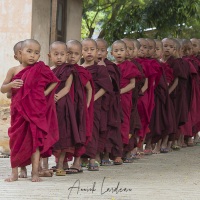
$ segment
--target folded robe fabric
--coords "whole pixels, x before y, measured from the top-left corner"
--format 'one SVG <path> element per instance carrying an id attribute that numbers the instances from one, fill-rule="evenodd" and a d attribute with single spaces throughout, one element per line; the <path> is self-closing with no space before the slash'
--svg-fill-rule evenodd
<path id="1" fill-rule="evenodd" d="M 44 92 L 48 85 L 59 81 L 52 72 L 49 67 L 42 62 L 38 62 L 31 66 L 28 66 L 13 77 L 13 80 L 18 79 L 22 79 L 24 84 L 21 88 L 17 89 L 12 89 L 11 108 L 11 126 L 8 131 L 10 139 L 11 159 L 11 164 L 12 168 L 17 167 L 22 167 L 30 164 L 32 154 L 39 148 L 41 156 L 46 157 L 51 156 L 52 152 L 52 146 L 55 144 L 59 137 L 57 120 L 55 106 L 54 98 L 54 94 L 55 88 L 49 95 L 45 97 Z"/>
<path id="2" fill-rule="evenodd" d="M 121 103 L 123 114 L 123 122 L 121 125 L 121 131 L 123 144 L 128 144 L 129 142 L 130 124 L 130 119 L 132 104 L 132 90 L 129 91 L 123 94 L 121 94 Z M 120 68 L 121 74 L 120 87 L 121 89 L 125 87 L 129 84 L 131 79 L 136 78 L 141 78 L 141 74 L 140 72 L 135 65 L 131 62 L 126 60 L 126 61 L 116 65 Z"/>
<path id="3" fill-rule="evenodd" d="M 54 146 L 54 155 L 57 156 L 62 150 L 68 153 L 69 156 L 74 154 L 75 147 L 79 147 L 84 145 L 86 141 L 86 117 L 84 97 L 84 89 L 77 71 L 73 65 L 64 64 L 58 67 L 57 67 L 52 70 L 58 79 L 61 81 L 59 86 L 56 91 L 56 94 L 65 87 L 66 81 L 72 73 L 73 77 L 73 82 L 69 93 L 57 101 L 56 104 L 57 115 L 59 128 L 59 138 L 58 142 Z"/>
<path id="4" fill-rule="evenodd" d="M 92 135 L 92 139 L 88 144 L 86 148 L 86 156 L 90 157 L 91 158 L 95 158 L 95 157 L 97 153 L 99 138 L 100 125 L 101 115 L 101 111 L 103 106 L 102 99 L 103 101 L 103 95 L 94 102 L 94 118 Z M 86 67 L 86 68 L 92 75 L 93 83 L 94 81 L 95 94 L 102 88 L 107 92 L 109 93 L 112 92 L 112 84 L 107 70 L 105 66 L 102 66 L 98 65 L 95 63 L 96 64 Z M 104 121 L 103 124 L 105 124 Z M 106 120 L 108 119 L 103 119 Z"/>

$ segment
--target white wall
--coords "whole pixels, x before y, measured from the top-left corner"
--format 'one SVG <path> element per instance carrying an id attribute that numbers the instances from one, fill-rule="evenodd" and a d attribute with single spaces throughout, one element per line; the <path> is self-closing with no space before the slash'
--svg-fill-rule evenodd
<path id="1" fill-rule="evenodd" d="M 18 63 L 13 57 L 14 53 L 13 52 L 13 47 L 17 42 L 31 37 L 31 26 L 32 14 L 31 16 L 32 8 L 32 0 L 0 0 L 0 85 L 1 85 L 4 79 L 9 68 L 18 65 Z M 0 104 L 5 103 L 6 99 L 5 95 L 0 94 Z"/>

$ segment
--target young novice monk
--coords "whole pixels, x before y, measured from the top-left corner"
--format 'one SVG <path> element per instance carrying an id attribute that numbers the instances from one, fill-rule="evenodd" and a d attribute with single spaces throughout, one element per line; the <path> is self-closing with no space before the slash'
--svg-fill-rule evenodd
<path id="1" fill-rule="evenodd" d="M 88 70 L 92 75 L 92 76 L 94 83 L 95 92 L 94 99 L 94 119 L 92 135 L 92 139 L 87 146 L 85 156 L 90 158 L 88 171 L 96 171 L 100 170 L 98 165 L 95 161 L 98 151 L 99 138 L 101 119 L 101 112 L 102 108 L 105 103 L 107 104 L 107 102 L 102 102 L 103 100 L 103 96 L 107 91 L 108 93 L 112 92 L 112 84 L 107 70 L 105 66 L 95 63 L 95 62 L 97 55 L 97 45 L 95 41 L 89 38 L 88 39 L 84 39 L 82 42 L 82 50 L 84 61 L 84 62 L 82 66 Z M 103 62 L 100 63 L 104 64 Z"/>
<path id="2" fill-rule="evenodd" d="M 138 139 L 136 133 L 141 127 L 141 123 L 140 118 L 137 107 L 138 100 L 140 93 L 141 95 L 141 90 L 144 85 L 145 81 L 145 78 L 144 73 L 142 67 L 135 59 L 137 56 L 140 45 L 138 41 L 136 40 L 126 38 L 122 40 L 126 43 L 127 47 L 127 53 L 126 58 L 134 64 L 140 72 L 141 74 L 141 78 L 136 80 L 135 87 L 133 90 L 132 97 L 132 106 L 130 120 L 130 133 L 129 138 L 130 136 L 129 143 L 124 149 L 124 153 L 126 154 L 126 160 L 123 162 L 131 162 L 137 157 L 136 154 L 137 150 L 136 148 Z"/>
<path id="3" fill-rule="evenodd" d="M 135 86 L 135 78 L 140 78 L 141 74 L 135 65 L 131 62 L 127 60 L 126 61 L 127 50 L 126 43 L 121 40 L 117 40 L 112 44 L 112 48 L 111 53 L 115 59 L 115 61 L 121 72 L 120 89 L 121 87 L 120 95 L 121 93 L 121 103 L 123 114 L 123 122 L 121 125 L 121 131 L 122 139 L 124 147 L 129 144 L 130 123 L 130 117 L 132 105 L 132 93 L 133 89 Z M 126 155 L 124 155 L 124 161 L 126 162 L 133 161 L 126 158 Z"/>
<path id="4" fill-rule="evenodd" d="M 65 172 L 68 174 L 72 174 L 82 172 L 81 168 L 80 170 L 81 163 L 80 159 L 81 157 L 85 152 L 85 147 L 91 139 L 92 135 L 93 121 L 93 113 L 94 93 L 94 88 L 92 78 L 92 76 L 89 71 L 82 67 L 77 64 L 79 61 L 82 55 L 82 45 L 79 41 L 75 40 L 70 40 L 66 43 L 67 45 L 67 50 L 68 54 L 67 59 L 67 63 L 74 66 L 76 69 L 79 75 L 81 81 L 84 87 L 84 101 L 85 105 L 86 119 L 84 119 L 86 124 L 86 136 L 85 134 L 86 140 L 85 145 L 78 147 L 75 148 L 74 159 L 73 165 Z"/>
<path id="5" fill-rule="evenodd" d="M 180 131 L 178 130 L 179 126 L 180 126 L 186 123 L 188 119 L 188 105 L 189 105 L 188 101 L 187 88 L 187 84 L 190 72 L 189 71 L 189 64 L 181 58 L 176 58 L 174 57 L 175 53 L 174 47 L 176 46 L 175 42 L 172 39 L 166 38 L 162 40 L 163 46 L 163 56 L 162 60 L 168 64 L 173 71 L 174 80 L 173 81 L 169 87 L 169 93 L 173 103 L 175 111 L 176 121 L 176 134 L 173 135 L 173 138 L 170 137 L 169 140 L 173 140 L 175 145 L 177 146 L 177 140 L 179 139 L 180 135 Z"/>
<path id="6" fill-rule="evenodd" d="M 121 121 L 121 111 L 120 106 L 121 108 L 120 99 L 120 72 L 118 67 L 112 62 L 107 59 L 107 50 L 108 46 L 106 41 L 100 38 L 96 40 L 98 49 L 97 57 L 99 61 L 104 61 L 112 82 L 113 88 L 113 89 L 112 95 L 108 96 L 111 98 L 110 99 L 108 110 L 104 109 L 108 119 L 107 122 L 107 137 L 101 140 L 100 143 L 99 148 L 99 152 L 103 152 L 101 163 L 102 166 L 108 166 L 112 165 L 112 163 L 109 159 L 109 157 L 114 160 L 113 164 L 117 165 L 122 164 L 122 140 L 120 131 Z"/>
<path id="7" fill-rule="evenodd" d="M 38 169 L 40 156 L 41 155 L 45 157 L 51 156 L 51 149 L 53 145 L 58 139 L 58 130 L 57 123 L 51 123 L 56 121 L 55 106 L 53 97 L 54 93 L 53 91 L 59 81 L 47 66 L 42 62 L 37 62 L 40 56 L 40 45 L 36 40 L 28 39 L 23 41 L 20 52 L 21 60 L 22 64 L 9 70 L 5 79 L 1 87 L 1 92 L 3 93 L 12 92 L 11 105 L 11 126 L 8 131 L 10 139 L 11 158 L 12 174 L 6 181 L 10 182 L 18 180 L 18 167 L 23 167 L 32 163 L 32 181 L 36 182 L 40 181 Z"/>
<path id="8" fill-rule="evenodd" d="M 75 148 L 84 144 L 86 140 L 85 107 L 83 97 L 84 99 L 84 93 L 82 85 L 80 79 L 76 70 L 72 64 L 66 64 L 67 56 L 67 47 L 65 43 L 57 41 L 50 45 L 50 51 L 49 56 L 54 65 L 51 69 L 60 80 L 61 82 L 59 86 L 56 91 L 55 98 L 57 114 L 59 129 L 59 133 L 60 137 L 58 141 L 54 146 L 54 154 L 58 159 L 56 174 L 58 176 L 65 176 L 66 173 L 63 167 L 63 164 L 65 157 L 69 157 L 74 155 Z"/>

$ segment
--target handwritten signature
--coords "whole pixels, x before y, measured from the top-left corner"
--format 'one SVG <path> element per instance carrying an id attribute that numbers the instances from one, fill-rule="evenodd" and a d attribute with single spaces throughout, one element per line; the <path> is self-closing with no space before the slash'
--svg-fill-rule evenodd
<path id="1" fill-rule="evenodd" d="M 115 194 L 131 192 L 133 190 L 130 188 L 122 187 L 120 186 L 120 182 L 118 182 L 116 186 L 112 187 L 106 187 L 105 185 L 106 181 L 106 177 L 104 177 L 102 182 L 99 189 L 98 187 L 97 189 L 97 183 L 95 182 L 93 182 L 91 187 L 83 187 L 82 188 L 80 179 L 78 179 L 73 183 L 72 187 L 69 187 L 68 190 L 69 190 L 68 199 L 70 199 L 72 192 L 76 192 L 77 195 L 82 193 L 85 192 L 90 193 L 88 192 L 94 193 L 96 192 L 100 194 L 101 195 L 105 195 L 103 194 L 110 193 Z"/>

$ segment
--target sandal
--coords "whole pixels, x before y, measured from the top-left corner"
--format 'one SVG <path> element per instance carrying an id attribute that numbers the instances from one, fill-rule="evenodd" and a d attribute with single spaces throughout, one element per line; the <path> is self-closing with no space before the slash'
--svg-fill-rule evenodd
<path id="1" fill-rule="evenodd" d="M 49 169 L 54 171 L 52 172 L 56 172 L 57 168 L 58 167 L 54 166 Z"/>
<path id="2" fill-rule="evenodd" d="M 91 164 L 89 163 L 88 167 L 88 171 L 99 171 L 99 166 L 98 162 L 93 163 L 95 164 Z"/>
<path id="3" fill-rule="evenodd" d="M 180 146 L 176 145 L 172 145 L 171 148 L 175 151 L 179 151 L 180 150 Z"/>
<path id="4" fill-rule="evenodd" d="M 123 163 L 133 163 L 134 161 L 134 159 L 130 157 L 131 158 L 125 158 L 123 159 Z"/>
<path id="5" fill-rule="evenodd" d="M 69 167 L 67 171 L 66 169 L 66 174 L 72 174 L 83 173 L 83 170 L 81 169 L 79 169 L 71 167 L 70 169 Z"/>
<path id="6" fill-rule="evenodd" d="M 167 148 L 161 148 L 160 151 L 162 153 L 168 153 L 169 151 L 169 149 Z"/>
<path id="7" fill-rule="evenodd" d="M 101 164 L 99 165 L 104 166 L 112 166 L 114 164 L 108 159 L 104 160 L 101 160 Z"/>
<path id="8" fill-rule="evenodd" d="M 142 152 L 144 152 L 144 155 L 152 155 L 152 150 L 150 149 L 146 149 Z"/>
<path id="9" fill-rule="evenodd" d="M 66 171 L 62 169 L 57 169 L 56 172 L 56 176 L 66 176 Z"/>

